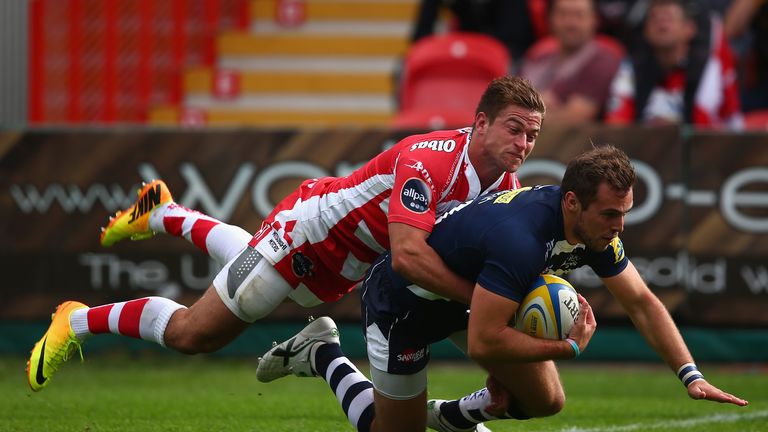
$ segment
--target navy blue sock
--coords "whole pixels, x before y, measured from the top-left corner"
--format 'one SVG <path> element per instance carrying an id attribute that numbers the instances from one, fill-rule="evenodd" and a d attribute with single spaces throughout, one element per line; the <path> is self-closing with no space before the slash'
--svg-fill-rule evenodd
<path id="1" fill-rule="evenodd" d="M 442 415 L 443 419 L 453 426 L 458 429 L 469 429 L 479 423 L 484 421 L 483 419 L 479 419 L 476 421 L 471 421 L 466 418 L 459 408 L 459 400 L 451 400 L 443 403 L 439 408 Z"/>
<path id="2" fill-rule="evenodd" d="M 374 406 L 373 385 L 344 355 L 340 348 L 339 344 L 322 344 L 316 350 L 314 356 L 314 366 L 318 376 L 322 377 L 328 384 L 340 403 L 343 410 L 352 425 L 356 427 L 359 432 L 369 432 L 374 416 Z"/>
<path id="3" fill-rule="evenodd" d="M 521 420 L 531 418 L 524 413 L 519 408 L 514 402 L 510 402 L 506 414 L 499 417 L 492 416 L 486 412 L 484 408 L 490 404 L 490 395 L 487 389 L 483 388 L 469 395 L 457 400 L 446 401 L 440 405 L 440 411 L 443 419 L 453 426 L 458 429 L 470 429 L 477 424 L 492 420 L 515 418 Z"/>

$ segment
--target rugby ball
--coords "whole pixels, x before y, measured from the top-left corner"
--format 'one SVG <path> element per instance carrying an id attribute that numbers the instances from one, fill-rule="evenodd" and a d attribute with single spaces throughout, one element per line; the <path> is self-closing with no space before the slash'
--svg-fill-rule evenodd
<path id="1" fill-rule="evenodd" d="M 568 281 L 557 276 L 551 275 L 541 275 L 535 279 L 527 294 L 521 302 L 515 316 L 515 328 L 535 337 L 554 340 L 567 338 L 580 311 L 577 293 Z"/>

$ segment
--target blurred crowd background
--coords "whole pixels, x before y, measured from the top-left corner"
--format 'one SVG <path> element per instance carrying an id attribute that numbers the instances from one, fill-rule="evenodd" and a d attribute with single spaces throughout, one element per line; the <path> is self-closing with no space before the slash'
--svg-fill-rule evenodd
<path id="1" fill-rule="evenodd" d="M 1 38 L 0 123 L 7 125 L 104 125 L 125 124 L 203 126 L 331 126 L 338 125 L 442 127 L 469 124 L 479 92 L 490 77 L 505 73 L 520 74 L 532 80 L 547 97 L 549 122 L 664 123 L 685 123 L 732 130 L 765 129 L 768 104 L 768 3 L 760 0 L 515 0 L 173 0 L 159 3 L 148 0 L 10 0 L 0 3 Z"/>

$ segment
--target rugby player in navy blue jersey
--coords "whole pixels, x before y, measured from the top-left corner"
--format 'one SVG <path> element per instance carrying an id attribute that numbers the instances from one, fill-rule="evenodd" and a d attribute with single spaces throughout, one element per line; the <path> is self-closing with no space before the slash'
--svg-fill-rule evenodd
<path id="1" fill-rule="evenodd" d="M 316 320 L 291 339 L 273 348 L 260 359 L 256 376 L 266 382 L 292 373 L 299 376 L 319 375 L 326 380 L 342 405 L 345 414 L 359 431 L 423 431 L 426 426 L 443 431 L 485 430 L 484 421 L 506 418 L 523 419 L 553 415 L 562 409 L 566 397 L 553 360 L 575 358 L 587 345 L 597 325 L 587 300 L 580 296 L 581 313 L 567 341 L 537 339 L 508 326 L 533 279 L 542 273 L 563 274 L 588 264 L 625 309 L 639 331 L 683 382 L 691 398 L 744 405 L 748 403 L 709 384 L 698 370 L 674 322 L 661 301 L 650 291 L 626 256 L 618 236 L 624 229 L 624 218 L 633 205 L 634 170 L 626 154 L 613 146 L 602 146 L 578 156 L 568 165 L 561 186 L 539 186 L 484 195 L 460 206 L 441 217 L 428 241 L 450 268 L 465 279 L 476 281 L 469 315 L 465 304 L 444 299 L 409 282 L 392 270 L 390 254 L 385 253 L 372 265 L 362 283 L 363 307 L 368 355 L 371 365 L 371 382 L 341 352 L 335 327 L 329 317 Z M 488 386 L 456 401 L 430 401 L 426 412 L 426 367 L 429 357 L 428 345 L 448 337 L 464 348 L 468 356 L 489 372 Z"/>

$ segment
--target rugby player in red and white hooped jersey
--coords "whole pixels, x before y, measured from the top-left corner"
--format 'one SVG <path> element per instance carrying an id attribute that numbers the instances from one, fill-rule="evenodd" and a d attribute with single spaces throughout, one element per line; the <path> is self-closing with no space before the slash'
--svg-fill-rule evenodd
<path id="1" fill-rule="evenodd" d="M 346 178 L 309 179 L 276 206 L 254 237 L 239 227 L 229 225 L 175 203 L 164 183 L 156 180 L 143 188 L 135 205 L 113 218 L 100 237 L 105 247 L 125 238 L 146 238 L 159 231 L 186 238 L 224 265 L 205 294 L 189 308 L 163 297 L 152 297 L 93 307 L 74 301 L 61 303 L 47 332 L 34 347 L 27 368 L 30 387 L 38 391 L 88 335 L 112 333 L 148 340 L 184 353 L 212 352 L 222 348 L 240 334 L 248 324 L 266 316 L 287 297 L 306 307 L 337 300 L 352 290 L 370 265 L 384 250 L 391 249 L 394 269 L 413 282 L 444 297 L 469 304 L 473 284 L 450 271 L 426 241 L 437 216 L 482 193 L 520 186 L 514 173 L 532 151 L 546 111 L 540 95 L 526 79 L 506 75 L 491 82 L 478 103 L 472 128 L 436 132 L 409 137 L 374 158 Z"/>
<path id="2" fill-rule="evenodd" d="M 435 222 L 436 216 L 485 191 L 517 188 L 519 184 L 513 172 L 495 172 L 482 179 L 470 160 L 474 130 L 467 128 L 409 136 L 376 157 L 347 177 L 339 178 L 331 177 L 307 180 L 276 207 L 249 244 L 269 260 L 290 285 L 301 292 L 292 295 L 308 299 L 311 303 L 335 301 L 347 293 L 353 284 L 361 279 L 372 261 L 394 244 L 394 248 L 402 253 L 401 269 L 409 273 L 422 265 L 429 266 L 435 264 L 429 261 L 420 264 L 424 250 L 420 247 Z M 532 148 L 534 142 L 522 139 L 518 145 L 509 149 L 519 161 L 510 162 L 510 170 L 521 163 Z M 269 243 L 266 239 L 279 239 L 286 247 Z M 390 235 L 394 236 L 396 242 L 390 242 Z"/>

